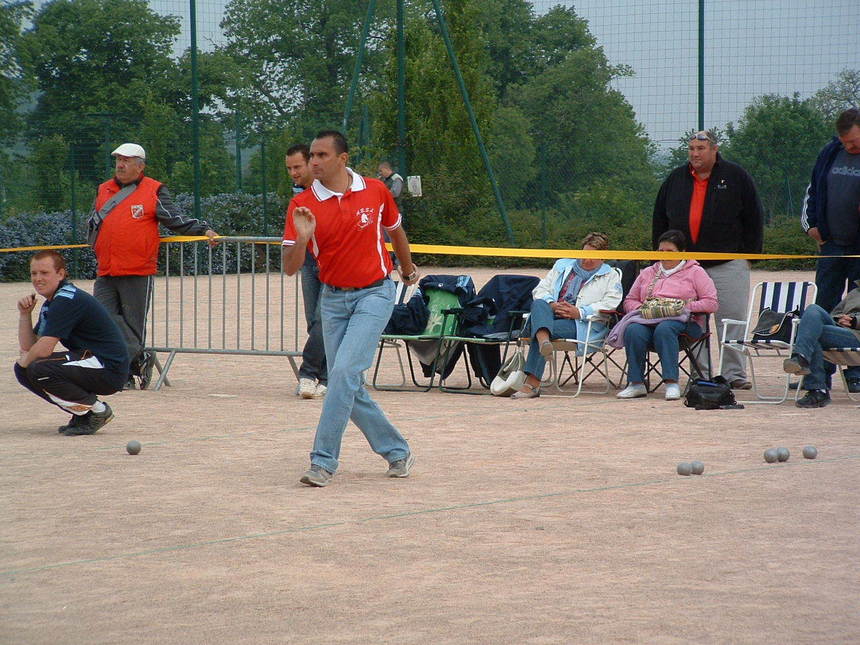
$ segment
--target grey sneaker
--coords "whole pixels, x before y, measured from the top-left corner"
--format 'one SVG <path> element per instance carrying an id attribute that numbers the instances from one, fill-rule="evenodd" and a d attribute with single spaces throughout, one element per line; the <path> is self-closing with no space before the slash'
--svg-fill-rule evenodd
<path id="1" fill-rule="evenodd" d="M 386 474 L 388 477 L 397 478 L 404 478 L 408 477 L 415 460 L 414 455 L 410 452 L 406 458 L 394 461 L 395 462 L 390 463 L 389 468 Z"/>
<path id="2" fill-rule="evenodd" d="M 63 434 L 66 436 L 72 436 L 91 435 L 115 418 L 109 405 L 105 402 L 105 408 L 102 412 L 98 413 L 91 411 L 79 419 L 76 425 L 70 425 Z"/>
<path id="3" fill-rule="evenodd" d="M 313 487 L 324 487 L 330 483 L 334 474 L 326 470 L 321 466 L 314 464 L 313 463 L 300 479 L 300 483 Z"/>

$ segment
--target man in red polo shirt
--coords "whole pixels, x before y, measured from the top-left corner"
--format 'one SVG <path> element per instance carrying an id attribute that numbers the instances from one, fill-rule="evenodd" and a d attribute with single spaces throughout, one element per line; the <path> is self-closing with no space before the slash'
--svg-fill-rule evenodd
<path id="1" fill-rule="evenodd" d="M 311 187 L 293 198 L 287 210 L 283 246 L 283 268 L 288 275 L 294 275 L 304 263 L 306 248 L 317 258 L 322 289 L 320 307 L 328 371 L 328 389 L 315 436 L 310 468 L 299 480 L 305 485 L 319 487 L 328 485 L 337 469 L 342 436 L 350 419 L 359 427 L 373 450 L 388 461 L 388 477 L 408 477 L 414 460 L 407 442 L 371 398 L 364 385 L 363 372 L 371 366 L 379 338 L 393 310 L 395 286 L 388 276 L 394 268 L 384 244 L 383 229 L 387 232 L 401 267 L 401 277 L 406 284 L 416 283 L 418 275 L 393 197 L 381 181 L 356 174 L 347 165 L 349 157 L 347 140 L 338 131 L 322 131 L 315 137 L 310 150 L 310 166 L 315 179 Z"/>

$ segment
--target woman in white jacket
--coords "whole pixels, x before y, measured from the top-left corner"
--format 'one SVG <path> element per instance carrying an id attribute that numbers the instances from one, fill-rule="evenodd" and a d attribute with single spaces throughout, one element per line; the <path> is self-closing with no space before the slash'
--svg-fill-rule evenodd
<path id="1" fill-rule="evenodd" d="M 621 274 L 618 270 L 607 265 L 600 259 L 582 259 L 560 259 L 533 291 L 533 300 L 529 322 L 532 339 L 524 371 L 527 377 L 523 388 L 511 397 L 517 399 L 534 398 L 540 396 L 540 386 L 547 360 L 553 354 L 551 338 L 573 338 L 585 340 L 589 318 L 594 317 L 588 342 L 601 339 L 609 330 L 599 311 L 616 309 L 622 300 Z M 583 240 L 583 250 L 601 251 L 609 249 L 608 236 L 602 233 L 591 232 Z"/>

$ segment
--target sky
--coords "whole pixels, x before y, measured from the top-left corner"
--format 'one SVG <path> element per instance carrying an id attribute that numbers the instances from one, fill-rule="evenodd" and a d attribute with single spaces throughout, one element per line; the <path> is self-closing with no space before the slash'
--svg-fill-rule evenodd
<path id="1" fill-rule="evenodd" d="M 754 97 L 770 93 L 805 98 L 835 79 L 840 70 L 860 67 L 860 5 L 857 0 L 705 0 L 705 127 L 724 127 L 727 122 L 737 123 L 745 108 Z M 652 139 L 665 146 L 675 145 L 682 133 L 698 126 L 698 0 L 578 0 L 574 2 L 535 0 L 534 7 L 539 14 L 558 4 L 573 6 L 579 15 L 589 21 L 590 28 L 612 63 L 631 65 L 636 75 L 613 84 L 628 98 Z"/>
<path id="2" fill-rule="evenodd" d="M 790 96 L 797 92 L 803 99 L 833 80 L 841 69 L 860 67 L 860 0 L 705 0 L 705 127 L 723 127 L 729 122 L 736 123 L 753 97 L 771 93 Z M 537 13 L 543 13 L 556 5 L 573 6 L 579 15 L 588 20 L 590 28 L 612 63 L 632 66 L 634 76 L 617 80 L 613 85 L 627 97 L 652 140 L 667 148 L 676 145 L 680 136 L 697 125 L 697 70 L 698 0 L 532 0 Z M 225 0 L 197 0 L 198 47 L 209 50 L 220 38 L 219 23 Z M 172 13 L 182 18 L 183 36 L 177 46 L 180 51 L 188 46 L 188 2 L 176 0 L 152 0 L 151 7 L 159 13 Z"/>

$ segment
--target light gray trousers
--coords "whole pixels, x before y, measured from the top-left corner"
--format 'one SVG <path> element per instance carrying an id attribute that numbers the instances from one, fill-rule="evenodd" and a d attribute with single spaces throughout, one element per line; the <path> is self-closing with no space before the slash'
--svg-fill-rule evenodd
<path id="1" fill-rule="evenodd" d="M 750 285 L 750 264 L 748 260 L 737 259 L 713 266 L 704 268 L 715 284 L 719 302 L 719 309 L 712 316 L 715 326 L 715 334 L 712 345 L 719 351 L 722 332 L 722 320 L 725 318 L 746 321 L 749 301 Z M 725 353 L 722 376 L 729 382 L 739 379 L 746 379 L 746 358 L 739 353 L 730 350 Z M 729 326 L 728 338 L 739 338 L 743 330 L 738 326 Z M 707 364 L 703 353 L 699 358 L 703 366 Z"/>

